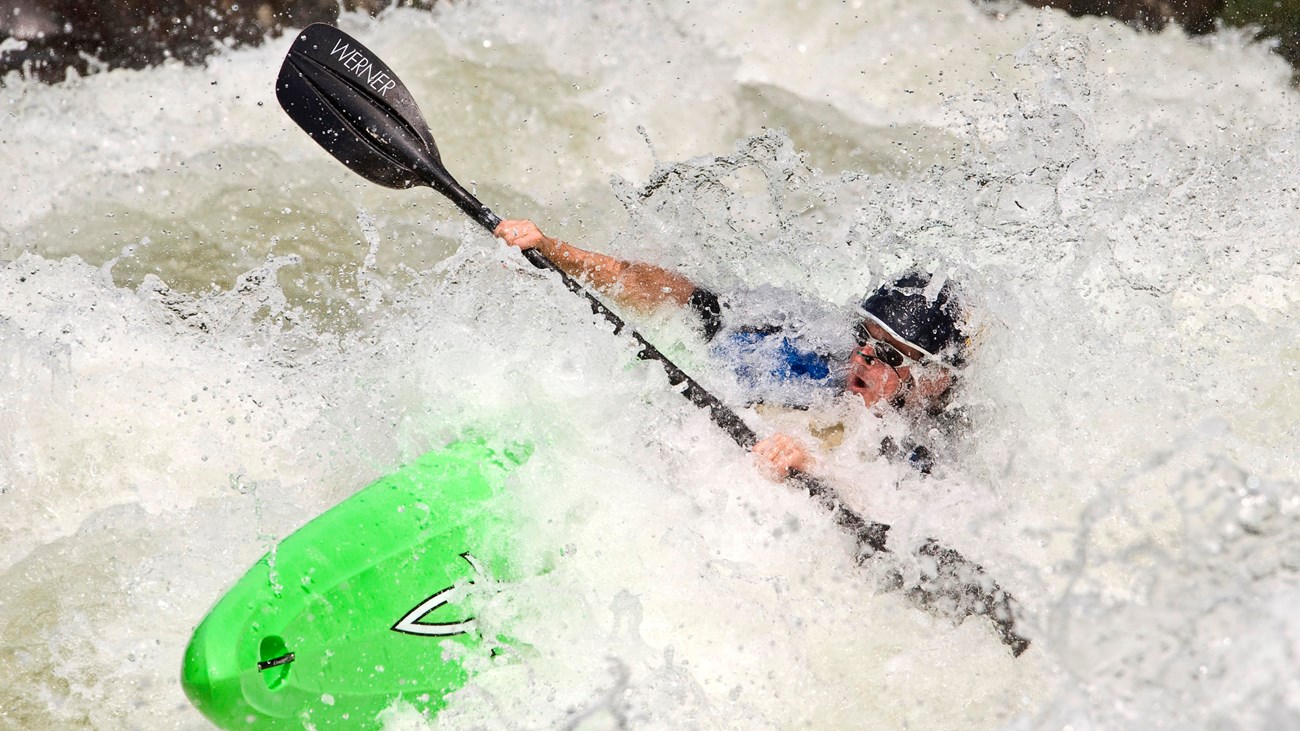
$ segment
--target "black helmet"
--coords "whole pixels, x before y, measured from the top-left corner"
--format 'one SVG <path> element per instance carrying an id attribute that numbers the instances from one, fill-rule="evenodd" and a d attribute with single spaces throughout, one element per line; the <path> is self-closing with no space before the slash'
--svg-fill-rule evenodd
<path id="1" fill-rule="evenodd" d="M 960 329 L 961 312 L 952 283 L 947 281 L 933 300 L 927 297 L 924 290 L 930 283 L 930 275 L 918 272 L 911 272 L 869 294 L 860 305 L 860 311 L 894 337 L 930 357 L 958 367 L 963 364 L 966 338 Z"/>

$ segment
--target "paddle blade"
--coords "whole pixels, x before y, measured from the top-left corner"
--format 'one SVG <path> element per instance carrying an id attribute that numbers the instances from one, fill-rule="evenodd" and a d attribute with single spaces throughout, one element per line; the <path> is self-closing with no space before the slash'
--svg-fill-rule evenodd
<path id="1" fill-rule="evenodd" d="M 399 189 L 438 183 L 445 174 L 435 142 L 411 94 L 388 66 L 353 38 L 330 25 L 316 23 L 303 30 L 292 45 L 281 68 L 276 87 L 277 97 L 285 112 L 319 144 L 356 173 L 380 185 Z"/>

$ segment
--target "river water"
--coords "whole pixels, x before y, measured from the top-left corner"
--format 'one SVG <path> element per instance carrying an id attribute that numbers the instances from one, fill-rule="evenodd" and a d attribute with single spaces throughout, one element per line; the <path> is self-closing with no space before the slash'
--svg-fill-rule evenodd
<path id="1" fill-rule="evenodd" d="M 0 92 L 0 167 L 7 171 L 0 211 L 0 406 L 0 729 L 207 729 L 180 691 L 177 671 L 188 634 L 221 592 L 278 539 L 401 462 L 473 430 L 534 444 L 533 458 L 510 479 L 522 579 L 503 586 L 480 618 L 528 644 L 526 659 L 487 669 L 432 722 L 397 704 L 385 717 L 388 728 L 956 729 L 1281 728 L 1300 726 L 1300 478 L 1300 253 L 1300 101 L 1280 60 L 1228 31 L 1191 42 L 1177 31 L 1140 37 L 1108 21 L 953 0 L 592 3 L 501 0 L 340 21 L 398 72 L 420 101 L 449 169 L 501 215 L 534 217 L 548 232 L 601 250 L 669 265 L 719 290 L 772 284 L 840 307 L 909 265 L 961 281 L 978 335 L 962 398 L 978 418 L 962 452 L 932 480 L 883 462 L 829 455 L 822 466 L 852 503 L 892 525 L 899 546 L 932 534 L 983 565 L 1021 601 L 1032 649 L 1015 660 L 979 619 L 953 627 L 864 582 L 849 543 L 803 495 L 759 477 L 747 457 L 557 282 L 537 274 L 428 190 L 395 192 L 365 183 L 319 150 L 277 107 L 272 83 L 291 38 L 215 57 L 208 67 L 115 71 L 48 87 L 12 79 Z M 665 315 L 632 319 L 682 365 L 725 395 L 732 391 L 685 321 Z M 870 435 L 874 416 L 849 414 Z"/>

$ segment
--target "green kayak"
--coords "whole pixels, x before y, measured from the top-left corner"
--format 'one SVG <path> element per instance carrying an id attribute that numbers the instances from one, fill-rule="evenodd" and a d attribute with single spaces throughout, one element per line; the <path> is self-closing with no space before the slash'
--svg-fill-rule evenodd
<path id="1" fill-rule="evenodd" d="M 509 471 L 527 459 L 528 449 L 497 449 L 476 438 L 425 454 L 393 474 L 382 477 L 281 541 L 226 593 L 196 629 L 185 654 L 181 680 L 188 698 L 207 718 L 223 729 L 378 728 L 377 715 L 399 699 L 431 714 L 470 677 L 465 665 L 490 656 L 501 641 L 480 636 L 475 629 L 469 600 L 475 580 L 506 576 L 507 523 L 492 500 Z"/>

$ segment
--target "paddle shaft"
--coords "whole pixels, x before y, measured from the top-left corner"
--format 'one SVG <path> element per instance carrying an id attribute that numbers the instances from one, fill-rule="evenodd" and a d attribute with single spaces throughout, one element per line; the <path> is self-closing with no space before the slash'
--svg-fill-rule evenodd
<path id="1" fill-rule="evenodd" d="M 931 611 L 945 603 L 963 608 L 966 614 L 987 614 L 995 626 L 1001 640 L 1018 656 L 1028 648 L 1030 642 L 1016 632 L 1012 600 L 978 565 L 931 539 L 927 539 L 916 553 L 933 561 L 934 565 L 930 580 L 911 588 L 906 595 L 916 605 Z M 584 297 L 594 312 L 613 325 L 615 334 L 626 333 L 640 345 L 639 359 L 658 361 L 665 371 L 671 384 L 697 407 L 706 408 L 713 422 L 725 431 L 737 445 L 748 451 L 758 442 L 757 434 L 729 407 L 711 394 L 578 282 L 535 247 L 521 251 L 535 267 L 554 271 L 569 290 Z M 859 549 L 859 561 L 890 550 L 887 546 L 888 525 L 866 519 L 843 503 L 836 491 L 827 483 L 799 470 L 791 470 L 787 479 L 799 485 L 819 504 L 830 513 L 836 525 L 854 537 Z M 452 180 L 454 190 L 448 194 L 446 186 L 436 186 L 469 216 L 493 234 L 502 220 Z M 890 582 L 901 587 L 903 578 L 896 574 Z"/>
<path id="2" fill-rule="evenodd" d="M 918 550 L 918 554 L 934 561 L 934 572 L 930 581 L 908 590 L 907 598 L 927 610 L 946 603 L 967 607 L 967 613 L 988 614 L 1002 640 L 1017 657 L 1029 647 L 1029 641 L 1016 632 L 1011 598 L 977 565 L 930 538 Z M 642 347 L 637 356 L 644 360 L 655 360 L 663 367 L 671 384 L 694 405 L 708 410 L 711 419 L 729 435 L 737 445 L 748 451 L 759 441 L 756 433 L 729 407 L 700 385 L 582 285 L 535 247 L 521 251 L 535 267 L 554 271 L 569 290 L 585 298 L 594 312 L 613 325 L 615 334 L 627 333 Z M 889 550 L 887 546 L 888 525 L 868 520 L 845 505 L 833 488 L 823 481 L 801 471 L 791 470 L 787 478 L 799 485 L 830 514 L 837 525 L 854 537 L 859 549 L 859 561 Z M 448 186 L 444 180 L 436 188 L 493 235 L 502 219 L 451 179 Z M 901 575 L 890 581 L 901 586 Z"/>

